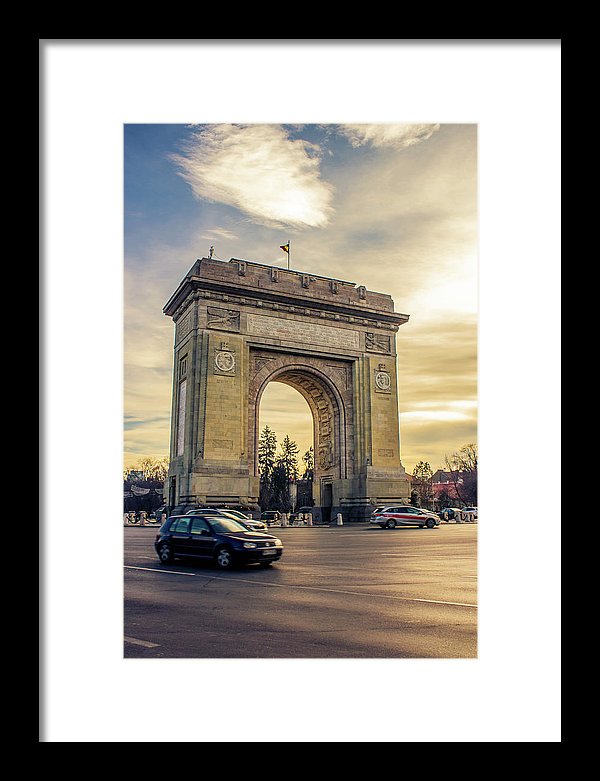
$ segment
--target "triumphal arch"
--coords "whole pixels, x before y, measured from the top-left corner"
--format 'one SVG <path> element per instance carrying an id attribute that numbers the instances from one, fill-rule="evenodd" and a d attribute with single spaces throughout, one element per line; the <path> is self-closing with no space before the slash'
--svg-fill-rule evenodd
<path id="1" fill-rule="evenodd" d="M 286 383 L 301 392 L 313 415 L 315 463 L 313 490 L 315 519 L 329 522 L 340 511 L 345 521 L 363 520 L 371 514 L 374 505 L 408 501 L 410 491 L 408 479 L 400 460 L 395 333 L 409 316 L 395 312 L 392 297 L 346 281 L 235 259 L 226 262 L 204 257 L 197 260 L 163 309 L 175 322 L 175 334 L 170 462 L 166 493 L 170 507 L 185 502 L 248 507 L 258 511 L 259 479 L 257 452 L 259 436 L 259 407 L 262 393 L 271 381 Z"/>

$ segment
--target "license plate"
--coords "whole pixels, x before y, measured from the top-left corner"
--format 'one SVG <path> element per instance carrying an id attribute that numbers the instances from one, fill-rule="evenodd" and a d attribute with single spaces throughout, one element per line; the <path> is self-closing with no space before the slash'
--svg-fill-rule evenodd
<path id="1" fill-rule="evenodd" d="M 271 556 L 276 555 L 277 552 L 276 549 L 266 549 L 264 550 L 263 551 L 263 556 Z"/>

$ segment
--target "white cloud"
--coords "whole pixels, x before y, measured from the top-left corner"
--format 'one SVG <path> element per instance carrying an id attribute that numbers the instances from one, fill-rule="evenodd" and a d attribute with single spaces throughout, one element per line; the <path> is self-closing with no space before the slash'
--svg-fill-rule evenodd
<path id="1" fill-rule="evenodd" d="M 201 236 L 201 238 L 212 240 L 216 238 L 220 238 L 230 240 L 234 240 L 238 237 L 233 233 L 227 229 L 215 227 L 215 228 L 206 229 L 205 231 Z"/>
<path id="2" fill-rule="evenodd" d="M 345 124 L 340 126 L 341 133 L 347 137 L 353 147 L 359 147 L 370 143 L 374 147 L 390 147 L 401 149 L 417 144 L 430 138 L 433 133 L 439 129 L 440 124 L 401 124 Z"/>
<path id="3" fill-rule="evenodd" d="M 444 422 L 457 421 L 462 421 L 471 420 L 472 416 L 467 415 L 463 413 L 449 410 L 438 410 L 402 412 L 402 419 L 414 422 L 440 421 Z"/>
<path id="4" fill-rule="evenodd" d="M 333 187 L 320 178 L 320 148 L 303 140 L 291 140 L 280 125 L 209 125 L 195 132 L 180 154 L 170 156 L 197 197 L 236 207 L 250 216 L 257 222 L 272 227 L 323 227 L 328 223 L 332 212 L 331 204 Z"/>

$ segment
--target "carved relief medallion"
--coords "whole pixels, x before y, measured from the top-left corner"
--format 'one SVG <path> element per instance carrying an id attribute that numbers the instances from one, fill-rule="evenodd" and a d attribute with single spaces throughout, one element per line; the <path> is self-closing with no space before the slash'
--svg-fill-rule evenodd
<path id="1" fill-rule="evenodd" d="M 378 368 L 375 373 L 375 379 L 376 391 L 387 393 L 391 393 L 391 377 L 389 372 L 385 368 L 385 364 L 380 364 Z"/>
<path id="2" fill-rule="evenodd" d="M 227 342 L 221 342 L 220 348 L 215 348 L 214 361 L 214 373 L 218 374 L 235 375 L 236 361 L 235 352 L 229 349 L 229 346 Z"/>

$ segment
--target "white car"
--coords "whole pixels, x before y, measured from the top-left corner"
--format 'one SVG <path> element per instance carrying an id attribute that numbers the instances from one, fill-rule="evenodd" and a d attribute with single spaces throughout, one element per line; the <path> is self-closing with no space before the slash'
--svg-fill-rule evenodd
<path id="1" fill-rule="evenodd" d="M 461 520 L 468 522 L 476 522 L 478 519 L 478 508 L 475 506 L 464 507 L 461 511 Z"/>
<path id="2" fill-rule="evenodd" d="M 435 513 L 410 506 L 392 506 L 376 508 L 371 516 L 370 523 L 378 525 L 382 528 L 393 529 L 397 526 L 418 526 L 422 528 L 426 526 L 431 529 L 437 527 L 440 522 L 439 516 Z"/>
<path id="3" fill-rule="evenodd" d="M 442 520 L 448 522 L 452 520 L 456 522 L 461 522 L 461 509 L 456 507 L 445 507 L 439 514 Z"/>

